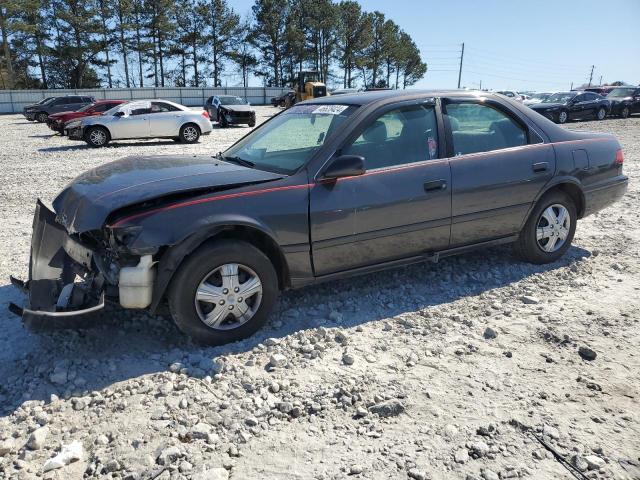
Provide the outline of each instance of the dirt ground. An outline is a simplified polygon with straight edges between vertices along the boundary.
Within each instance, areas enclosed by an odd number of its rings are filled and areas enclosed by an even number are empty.
[[[429,263],[284,293],[266,328],[248,340],[217,348],[201,348],[187,341],[167,318],[109,310],[85,330],[36,335],[24,330],[19,319],[8,312],[6,306],[23,298],[8,282],[9,274],[26,277],[33,210],[37,196],[49,203],[63,186],[84,170],[127,155],[216,153],[247,132],[247,127],[217,129],[194,146],[165,141],[121,142],[99,150],[51,134],[47,128],[16,115],[0,117],[0,215],[0,478],[223,479],[550,479],[640,479],[640,186],[640,117],[568,124],[567,128],[615,133],[624,148],[626,173],[632,179],[628,193],[618,204],[579,222],[574,244],[563,259],[551,265],[533,266],[515,259],[508,245]],[[50,471],[53,457],[72,450],[76,461]],[[579,347],[587,347],[598,355],[591,362],[581,359]],[[259,120],[265,120],[276,109],[258,106]]]

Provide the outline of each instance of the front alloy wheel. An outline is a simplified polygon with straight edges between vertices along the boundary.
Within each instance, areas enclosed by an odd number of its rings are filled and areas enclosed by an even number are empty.
[[[47,121],[48,117],[47,113],[41,112],[37,114],[36,117],[37,122],[41,123],[45,123]]]
[[[628,118],[630,114],[630,112],[629,107],[626,107],[625,105],[621,111],[620,116],[624,119]]]
[[[603,108],[601,108],[598,110],[596,115],[598,120],[604,120],[604,119],[606,116],[606,110]]]
[[[108,133],[104,128],[100,127],[92,127],[87,131],[86,136],[86,142],[91,146],[95,148],[103,147],[108,143],[109,139]]]
[[[201,321],[214,330],[228,330],[236,328],[251,320],[260,307],[262,296],[262,284],[257,274],[250,268],[242,264],[228,263],[217,268],[205,277],[197,288],[195,300],[196,309]]]
[[[173,277],[168,293],[169,306],[173,318],[179,329],[199,343],[217,345],[239,340],[251,335],[264,324],[277,298],[278,292],[278,279],[274,266],[266,255],[254,246],[241,240],[220,240],[207,242],[187,257]]]

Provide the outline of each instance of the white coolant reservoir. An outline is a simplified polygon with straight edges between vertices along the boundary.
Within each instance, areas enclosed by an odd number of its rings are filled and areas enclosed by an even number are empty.
[[[122,267],[119,274],[119,300],[121,305],[125,308],[141,309],[147,307],[151,304],[153,287],[155,276],[155,271],[153,259],[151,255],[146,255],[141,257],[137,266],[133,267]]]

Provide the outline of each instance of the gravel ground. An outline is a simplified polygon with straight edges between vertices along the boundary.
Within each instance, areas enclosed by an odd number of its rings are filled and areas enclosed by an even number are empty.
[[[47,202],[78,173],[116,158],[135,154],[219,152],[247,131],[246,127],[217,130],[194,146],[167,141],[123,142],[98,151],[50,134],[45,125],[31,124],[18,115],[0,117],[2,175],[0,241],[0,396],[0,478],[259,479],[499,479],[640,478],[640,259],[639,186],[634,180],[622,202],[579,223],[574,245],[560,262],[536,267],[516,260],[506,246],[444,260],[285,293],[267,327],[253,338],[220,348],[200,348],[182,337],[167,318],[111,310],[98,317],[93,328],[45,335],[28,334],[5,306],[22,298],[5,280],[11,273],[26,277],[33,208],[37,195]],[[616,133],[624,148],[626,174],[635,179],[640,173],[640,118],[571,124],[568,128]],[[265,120],[275,109],[258,107],[259,120]],[[572,476],[562,459],[580,472]]]

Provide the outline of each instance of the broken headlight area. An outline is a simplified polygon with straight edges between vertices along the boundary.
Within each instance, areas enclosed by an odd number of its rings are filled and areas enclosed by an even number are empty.
[[[64,228],[55,220],[55,214],[38,201],[36,207],[33,225],[29,271],[29,278],[26,283],[12,278],[12,283],[25,291],[28,299],[24,308],[12,304],[10,308],[13,312],[20,314],[26,326],[33,329],[45,329],[51,327],[71,326],[77,316],[97,311],[103,308],[105,300],[106,278],[98,266],[103,260],[95,251],[68,234]]]

